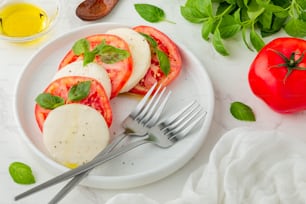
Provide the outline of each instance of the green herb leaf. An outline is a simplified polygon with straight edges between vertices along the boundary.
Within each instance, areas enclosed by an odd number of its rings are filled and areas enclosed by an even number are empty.
[[[35,100],[37,104],[43,108],[47,109],[52,110],[60,106],[65,104],[65,103],[64,99],[58,96],[53,95],[49,93],[42,93],[38,95]]]
[[[201,35],[202,33],[202,38],[206,40],[209,40],[209,35],[212,33],[214,25],[214,20],[212,18],[208,18],[208,20],[204,22],[202,26],[202,30]]]
[[[149,42],[150,46],[154,48],[155,50],[157,48],[158,44],[152,37],[144,33],[140,33],[141,35],[145,37],[145,39]]]
[[[221,55],[225,56],[229,55],[229,54],[224,45],[222,41],[219,29],[217,28],[214,33],[213,40],[212,42],[214,47],[216,51],[220,53]]]
[[[241,27],[239,23],[237,23],[234,17],[230,15],[224,15],[218,28],[219,28],[221,37],[222,38],[224,39],[232,37],[237,33],[239,32]]]
[[[240,102],[233,102],[230,107],[230,111],[234,118],[239,119],[237,120],[248,121],[256,121],[255,115],[254,114],[251,108],[245,104]]]
[[[158,59],[160,67],[163,73],[167,76],[169,74],[170,70],[170,62],[168,56],[162,51],[158,49],[157,48],[156,52]]]
[[[106,63],[107,64],[113,64],[123,60],[129,57],[130,55],[130,53],[126,50],[121,49],[108,45],[104,45],[102,48],[101,46],[98,53],[101,58],[102,62]]]
[[[253,46],[257,51],[261,50],[264,46],[265,44],[261,37],[256,33],[254,29],[252,29],[250,33],[250,40]]]
[[[302,20],[293,18],[288,21],[284,28],[286,32],[290,35],[294,37],[302,37],[306,36],[306,22]]]
[[[75,42],[72,48],[72,52],[73,50],[74,54],[79,55],[83,54],[89,51],[90,45],[88,41],[89,40],[83,39],[79,39],[79,40]]]
[[[82,81],[84,82],[79,82],[79,83],[71,87],[68,93],[68,99],[73,102],[79,101],[85,98],[89,95],[91,83],[91,81]]]
[[[35,183],[35,178],[33,175],[31,168],[27,165],[23,163],[19,162],[14,162],[10,164],[9,168],[9,172],[14,181],[19,184],[31,184]]]
[[[165,19],[165,14],[163,10],[156,6],[149,4],[135,4],[134,6],[139,15],[145,20],[149,22],[155,23],[156,22],[164,21]]]

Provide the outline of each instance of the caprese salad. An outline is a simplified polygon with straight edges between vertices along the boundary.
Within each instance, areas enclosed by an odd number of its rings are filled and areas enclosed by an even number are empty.
[[[92,35],[81,39],[75,42],[70,51],[64,56],[55,72],[54,76],[43,92],[36,97],[35,115],[38,126],[42,133],[45,146],[49,153],[50,157],[59,163],[71,168],[81,165],[93,159],[99,152],[105,148],[111,139],[109,131],[113,118],[110,101],[121,93],[130,93],[144,95],[156,82],[165,86],[172,82],[180,73],[182,66],[182,60],[179,49],[175,43],[165,34],[153,27],[140,25],[133,28],[125,27],[113,29],[104,33]]]

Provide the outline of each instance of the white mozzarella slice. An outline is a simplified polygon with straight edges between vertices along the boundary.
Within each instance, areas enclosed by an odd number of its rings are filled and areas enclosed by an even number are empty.
[[[132,29],[128,28],[118,28],[107,31],[108,34],[112,34],[118,36],[127,42],[129,46],[131,53],[133,61],[133,70],[132,74],[127,82],[120,92],[121,93],[126,92],[133,88],[145,75],[147,72],[151,62],[151,54],[150,47],[148,43],[144,37],[140,34]]]
[[[79,60],[71,63],[67,65],[61,69],[54,75],[53,80],[64,77],[69,76],[81,76],[88,77],[98,80],[104,88],[108,97],[112,96],[111,95],[111,87],[112,89],[111,82],[109,76],[107,72],[103,67],[98,64],[93,62],[88,64],[84,67],[83,65],[83,61]]]
[[[83,164],[93,159],[101,150],[105,148],[109,141],[110,135],[106,122],[99,112],[88,106],[80,104],[66,104],[55,109],[50,112],[44,123],[43,130],[43,141],[51,157],[56,161],[68,167],[73,168]]]

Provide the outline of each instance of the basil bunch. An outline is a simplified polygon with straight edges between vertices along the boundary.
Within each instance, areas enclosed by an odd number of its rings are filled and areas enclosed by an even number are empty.
[[[287,34],[294,37],[306,37],[306,0],[187,0],[184,6],[181,6],[181,15],[187,20],[193,23],[202,23],[202,31],[201,29],[202,38],[208,41],[211,38],[214,48],[221,54],[225,56],[230,54],[226,48],[225,48],[223,40],[232,37],[241,31],[243,41],[248,49],[253,50],[254,47],[258,52],[265,44],[262,37],[270,36],[283,28]]]

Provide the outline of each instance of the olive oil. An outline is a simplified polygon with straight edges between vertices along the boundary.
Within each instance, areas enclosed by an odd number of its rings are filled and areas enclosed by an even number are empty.
[[[0,10],[0,32],[4,35],[12,37],[24,37],[33,35],[38,33],[44,30],[48,25],[48,20],[46,12],[40,8],[34,5],[27,3],[13,3],[5,6]]]

